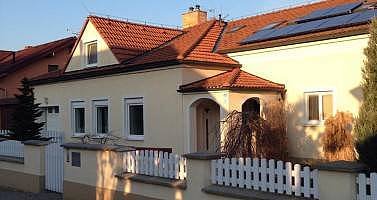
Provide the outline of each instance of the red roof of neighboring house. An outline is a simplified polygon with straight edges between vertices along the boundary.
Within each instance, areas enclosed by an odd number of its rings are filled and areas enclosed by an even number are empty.
[[[127,65],[138,65],[142,64],[163,62],[175,60],[184,62],[187,61],[200,62],[215,63],[219,63],[229,65],[238,65],[238,62],[230,58],[226,55],[214,52],[217,43],[225,27],[225,23],[221,22],[217,20],[211,20],[204,23],[185,29],[185,33],[180,36],[172,41],[168,44],[155,49],[149,52],[130,61]]]
[[[35,61],[48,55],[52,53],[60,50],[64,48],[71,48],[76,40],[75,36],[62,39],[43,44],[26,48],[15,52],[13,59],[13,52],[11,52],[5,57],[4,55],[3,59],[0,59],[0,77],[4,76],[16,70],[25,66],[30,63]],[[0,56],[4,54],[0,53]]]
[[[1,61],[9,56],[11,56],[13,52],[12,51],[0,50],[0,64],[1,62]]]
[[[250,44],[242,45],[241,42],[242,41],[253,33],[266,26],[273,23],[278,22],[291,22],[312,12],[316,10],[328,8],[347,3],[356,2],[360,0],[326,0],[314,3],[291,8],[254,16],[249,17],[237,20],[231,21],[228,24],[221,40],[219,43],[217,51],[220,52],[233,52],[240,49],[255,45],[256,44]],[[293,38],[286,38],[279,41],[274,42],[281,45],[281,41],[291,40]],[[313,36],[311,33],[307,34],[307,38]],[[370,0],[367,2],[375,2],[375,0]],[[238,26],[240,29],[236,31],[231,31],[237,29]],[[332,31],[328,34],[331,35]],[[342,30],[343,32],[348,30]]]
[[[188,84],[180,86],[179,89],[180,92],[195,92],[212,90],[225,89],[247,89],[263,90],[282,91],[286,87],[282,84],[275,83],[271,81],[262,78],[251,74],[244,71],[239,68],[234,68],[233,70],[226,72],[204,79]]]

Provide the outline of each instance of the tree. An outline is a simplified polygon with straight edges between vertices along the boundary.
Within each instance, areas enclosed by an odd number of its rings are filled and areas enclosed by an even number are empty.
[[[10,129],[10,133],[8,135],[8,139],[19,140],[17,141],[34,140],[42,140],[41,131],[44,123],[38,123],[37,120],[40,116],[41,117],[43,112],[39,108],[39,104],[34,103],[35,99],[34,96],[34,92],[29,83],[28,79],[24,78],[21,82],[23,87],[18,88],[21,94],[15,96],[18,101],[18,103],[16,107],[12,117],[12,121]]]
[[[368,160],[362,159],[370,156],[364,156],[370,153],[374,154],[374,158],[377,159],[377,143],[374,145],[370,145],[370,141],[377,141],[370,138],[377,137],[377,20],[373,19],[369,29],[370,33],[370,38],[368,44],[368,46],[364,49],[364,53],[366,57],[362,71],[362,76],[363,80],[361,85],[363,94],[363,101],[359,111],[358,117],[356,121],[355,127],[355,131],[357,139],[357,143],[356,147],[359,154],[359,160],[363,162],[368,165]],[[374,148],[366,150],[362,145],[367,145]]]

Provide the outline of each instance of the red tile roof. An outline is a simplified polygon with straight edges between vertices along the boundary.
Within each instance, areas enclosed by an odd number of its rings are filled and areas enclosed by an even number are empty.
[[[165,45],[155,49],[141,56],[136,58],[128,63],[128,65],[138,65],[142,64],[163,62],[175,60],[179,61],[184,62],[192,61],[197,62],[218,63],[232,65],[238,65],[238,62],[230,58],[226,55],[214,52],[217,42],[225,26],[224,23],[217,20],[211,20],[206,22],[184,30],[186,32],[166,45]]]
[[[188,84],[180,86],[179,89],[180,92],[195,92],[212,90],[227,89],[243,89],[259,90],[263,90],[282,91],[286,87],[282,84],[275,83],[271,81],[262,78],[243,71],[239,68],[234,68],[233,70],[226,72],[204,79]]]
[[[124,21],[114,19],[106,18],[95,16],[89,16],[88,20],[93,24],[114,54],[118,61],[122,62],[159,46],[165,43],[182,34],[183,32],[182,30],[176,29],[153,26],[144,24],[140,24]]]
[[[13,71],[25,66],[30,63],[35,61],[61,49],[66,48],[72,48],[73,44],[75,43],[76,39],[75,37],[66,38],[39,45],[26,48],[15,52],[15,62],[13,61],[13,57],[12,53],[0,60],[0,77],[4,76],[9,73],[13,72]]]
[[[249,36],[253,33],[266,26],[273,23],[286,21],[287,22],[291,22],[312,12],[316,10],[328,8],[347,3],[355,2],[360,0],[326,0],[323,1],[282,10],[245,18],[237,20],[231,21],[228,24],[221,40],[219,43],[217,51],[220,52],[233,52],[241,48],[243,48],[254,45],[253,44],[247,45],[241,45],[240,42]],[[244,27],[236,31],[230,31],[238,27]],[[310,36],[312,34],[306,34]],[[275,42],[278,44],[280,42]],[[376,0],[372,0],[373,2]],[[367,1],[370,2],[371,0]]]

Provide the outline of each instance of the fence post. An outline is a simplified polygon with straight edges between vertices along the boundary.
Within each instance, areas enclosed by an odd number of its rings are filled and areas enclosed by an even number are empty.
[[[339,161],[334,162],[314,164],[311,168],[315,169],[319,170],[318,178],[319,190],[319,198],[326,200],[352,200],[356,199],[357,187],[356,182],[356,177],[360,171],[364,170],[364,165],[359,164],[355,162]]]
[[[183,199],[206,199],[207,196],[202,192],[202,188],[211,185],[211,160],[220,158],[220,155],[216,153],[203,153],[199,152],[197,153],[192,153],[184,155],[187,160],[187,175],[186,179],[187,183],[187,188],[183,195],[185,195]]]
[[[25,173],[28,174],[33,175],[29,177],[35,177],[29,180],[33,182],[26,183],[25,180],[20,181],[20,184],[27,184],[27,188],[23,191],[39,192],[43,191],[45,188],[45,150],[46,144],[47,146],[49,142],[45,141],[30,140],[24,142],[24,163]]]

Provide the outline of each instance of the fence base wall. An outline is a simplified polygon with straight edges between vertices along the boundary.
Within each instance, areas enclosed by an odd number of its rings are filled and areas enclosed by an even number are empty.
[[[342,172],[328,171],[320,170],[319,173],[319,178],[320,186],[319,184],[320,194],[320,199],[331,200],[352,200],[356,199],[356,186],[355,182],[357,174],[358,173]]]
[[[18,190],[37,193],[42,191],[44,187],[44,183],[45,177],[43,176],[36,175],[30,174],[14,171],[2,169],[0,169],[0,186],[3,187],[9,187]],[[0,165],[1,167],[1,162]]]
[[[78,199],[83,200],[104,199],[121,200],[127,199],[128,200],[160,200],[160,199],[148,197],[140,195],[129,193],[125,193],[121,191],[114,190],[92,186],[84,184],[76,183],[68,181],[64,181],[64,191],[63,196],[64,200],[74,200]]]
[[[45,146],[44,142],[29,141],[31,143],[25,142],[24,147],[24,159],[16,158],[1,159],[0,164],[0,186],[6,187],[10,187],[16,189],[28,192],[32,192],[37,193],[43,191],[44,189],[45,178],[44,173],[44,152]]]

